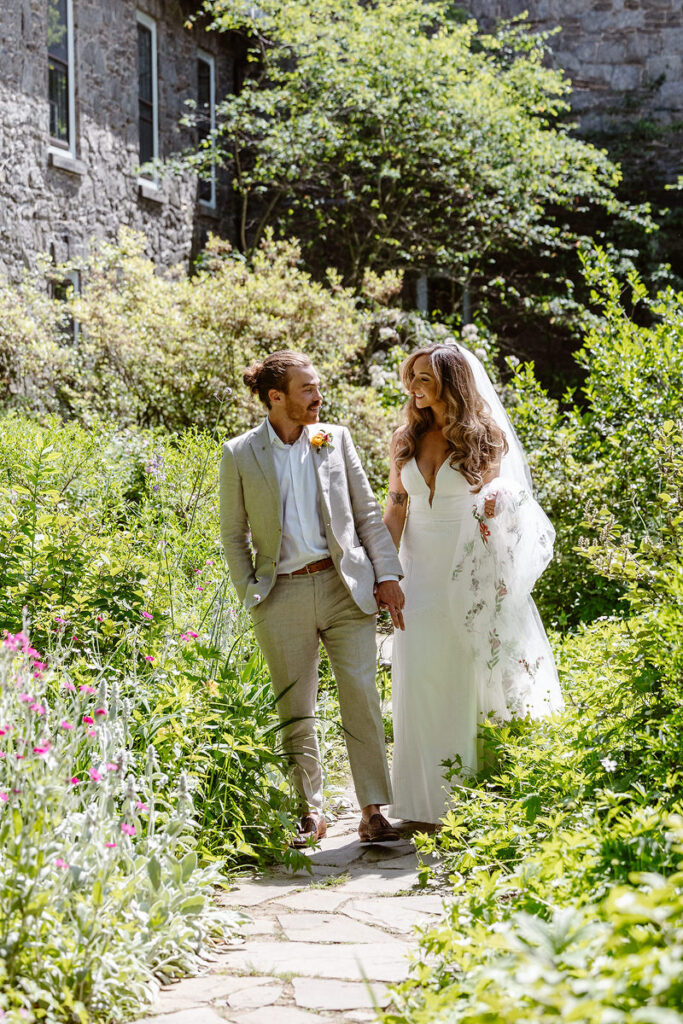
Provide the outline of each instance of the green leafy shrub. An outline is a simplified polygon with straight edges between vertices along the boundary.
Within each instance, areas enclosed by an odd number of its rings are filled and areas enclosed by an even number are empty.
[[[624,591],[623,580],[599,572],[579,552],[587,521],[600,522],[603,529],[628,534],[637,543],[649,535],[658,516],[660,492],[667,490],[660,462],[651,456],[663,424],[676,419],[683,404],[683,295],[669,288],[650,298],[637,274],[630,273],[625,284],[615,272],[605,251],[597,249],[584,255],[584,271],[596,312],[586,323],[585,337],[577,358],[587,376],[578,401],[570,394],[563,406],[544,392],[529,366],[519,366],[506,388],[505,398],[516,428],[528,452],[539,499],[557,529],[556,556],[537,586],[536,597],[545,616],[563,626],[614,612]]]
[[[51,671],[23,632],[5,635],[0,656],[0,1009],[32,1011],[22,1019],[52,1021],[123,1020],[153,996],[155,976],[166,980],[196,970],[210,937],[234,934],[239,918],[214,906],[211,895],[220,878],[217,868],[198,867],[192,801],[184,774],[174,794],[151,746],[139,771],[131,745],[132,702],[120,698],[117,687],[77,685],[67,676]]]
[[[283,776],[275,714],[267,673],[253,650],[248,622],[229,586],[218,546],[217,472],[219,445],[207,434],[191,433],[181,436],[100,427],[91,430],[53,418],[41,424],[13,413],[2,418],[0,451],[0,627],[16,633],[28,614],[35,643],[77,686],[116,682],[121,698],[131,702],[129,725],[132,748],[139,761],[153,742],[168,774],[176,779],[181,766],[197,784],[197,806],[201,808],[197,843],[202,855],[226,858],[231,862],[284,857],[290,824],[288,787]]]
[[[195,274],[189,276],[179,268],[162,271],[145,255],[146,241],[143,235],[122,227],[117,244],[102,244],[80,268],[84,288],[80,295],[70,293],[64,302],[48,298],[40,281],[27,281],[17,292],[7,288],[0,292],[0,311],[5,311],[6,326],[0,328],[0,375],[7,363],[4,403],[38,411],[53,410],[91,426],[103,419],[123,426],[160,427],[172,432],[215,429],[230,437],[256,424],[263,416],[263,406],[249,395],[241,379],[248,364],[279,348],[299,349],[311,356],[321,374],[325,399],[323,417],[350,425],[364,455],[369,475],[377,482],[383,477],[389,425],[373,391],[356,380],[352,366],[365,341],[366,314],[358,309],[355,297],[330,273],[326,288],[299,268],[299,249],[295,242],[274,242],[269,235],[248,264],[225,243],[212,239]],[[63,322],[71,316],[80,324],[78,344],[65,344]]]

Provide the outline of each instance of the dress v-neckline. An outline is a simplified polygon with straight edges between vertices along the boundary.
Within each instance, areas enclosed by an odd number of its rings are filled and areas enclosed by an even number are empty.
[[[448,453],[435,472],[433,480],[433,487],[430,486],[420,468],[417,461],[417,457],[413,456],[413,460],[416,468],[426,487],[429,492],[429,506],[432,507],[435,494],[436,484],[439,473],[449,459]]]

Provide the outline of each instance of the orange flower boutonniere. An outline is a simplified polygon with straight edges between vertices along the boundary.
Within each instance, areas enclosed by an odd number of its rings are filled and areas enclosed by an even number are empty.
[[[320,431],[311,437],[310,442],[315,449],[319,451],[324,448],[332,449],[334,447],[331,443],[332,439],[332,434]]]

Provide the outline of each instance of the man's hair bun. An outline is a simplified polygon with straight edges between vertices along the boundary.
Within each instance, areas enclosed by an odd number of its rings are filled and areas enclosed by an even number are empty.
[[[245,384],[253,394],[258,394],[260,399],[267,408],[272,407],[267,393],[272,389],[287,393],[288,388],[288,378],[290,370],[295,367],[306,367],[311,365],[311,359],[302,353],[285,350],[280,350],[269,355],[261,362],[256,362],[244,371],[243,378]]]
[[[248,387],[252,394],[257,394],[259,391],[259,380],[263,370],[263,363],[259,362],[255,362],[244,371],[243,378],[244,384]]]

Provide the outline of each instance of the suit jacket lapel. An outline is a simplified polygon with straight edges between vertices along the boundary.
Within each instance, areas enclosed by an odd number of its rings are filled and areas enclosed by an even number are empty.
[[[279,519],[282,519],[281,499],[271,444],[266,420],[254,433],[251,438],[251,445],[260,468],[267,482]]]
[[[326,446],[316,449],[312,449],[311,454],[313,459],[319,486],[321,499],[329,510],[330,504],[330,483],[329,452]],[[316,430],[317,424],[308,428],[309,441],[313,434],[319,432]]]

